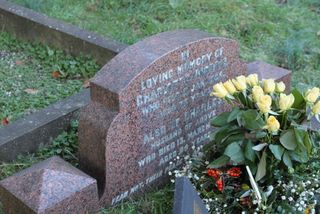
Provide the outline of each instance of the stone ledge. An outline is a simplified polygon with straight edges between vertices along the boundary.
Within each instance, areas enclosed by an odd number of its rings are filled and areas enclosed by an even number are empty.
[[[21,154],[25,154],[34,152],[41,146],[47,145],[62,132],[69,128],[71,120],[77,119],[79,115],[78,112],[80,108],[88,104],[90,100],[90,93],[88,89],[86,89],[66,99],[53,104],[32,114],[20,119],[0,129],[0,162],[11,161]]]
[[[97,60],[100,65],[103,65],[120,52],[127,47],[127,45],[98,35],[94,33],[81,29],[78,27],[50,18],[44,14],[38,13],[26,8],[11,3],[4,0],[0,0],[0,31],[7,31],[24,40],[29,41],[38,41],[46,45],[50,45],[63,50],[73,55],[79,55],[80,53],[90,55]]]

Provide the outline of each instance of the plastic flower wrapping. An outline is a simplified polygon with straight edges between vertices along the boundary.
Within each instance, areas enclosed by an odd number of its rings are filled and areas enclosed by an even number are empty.
[[[319,211],[317,199],[320,195],[320,182],[318,178],[320,173],[319,144],[319,132],[310,125],[312,120],[319,120],[320,108],[319,96],[320,92],[319,88],[300,85],[287,94],[284,82],[276,82],[272,79],[258,80],[258,74],[252,74],[248,76],[240,76],[214,85],[211,95],[215,99],[222,99],[231,106],[230,111],[224,112],[210,120],[214,130],[211,134],[211,142],[203,147],[196,150],[192,157],[186,157],[186,163],[183,169],[174,171],[175,176],[188,176],[193,183],[211,213],[315,213]]]

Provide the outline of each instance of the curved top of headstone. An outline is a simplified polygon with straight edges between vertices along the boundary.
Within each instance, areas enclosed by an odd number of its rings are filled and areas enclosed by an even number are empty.
[[[147,38],[130,46],[116,56],[106,65],[99,72],[91,81],[96,84],[113,92],[118,93],[129,84],[131,80],[156,60],[167,53],[174,51],[173,47],[177,47],[176,49],[189,43],[211,37],[213,37],[208,33],[196,30],[178,30],[174,31],[164,32]],[[119,64],[123,65],[120,69]],[[166,43],[162,42],[166,40]]]
[[[124,50],[115,57],[98,72],[95,77],[91,79],[91,83],[92,100],[105,104],[112,109],[119,109],[119,96],[130,84],[133,80],[141,75],[149,66],[155,64],[159,58],[160,59],[169,54],[187,46],[193,43],[197,43],[206,40],[212,39],[232,42],[236,43],[235,41],[227,38],[219,37],[215,37],[206,32],[189,29],[182,30],[178,30],[160,33],[145,39],[130,46]],[[104,100],[103,91],[101,94],[101,89],[108,93],[108,101]],[[159,63],[159,66],[163,66],[164,63]],[[111,98],[114,101],[110,101]]]

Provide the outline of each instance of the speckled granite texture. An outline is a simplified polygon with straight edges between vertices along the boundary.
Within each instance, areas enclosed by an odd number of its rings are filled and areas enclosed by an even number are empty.
[[[0,183],[0,196],[6,214],[27,214],[31,213],[42,214],[56,214],[87,213],[93,213],[97,211],[98,199],[97,184],[96,180],[92,178],[58,157],[53,157],[44,161],[3,180]]]
[[[237,42],[228,38],[214,37],[207,33],[195,30],[179,30],[157,34],[127,48],[105,65],[91,81],[91,102],[81,113],[79,126],[80,156],[80,165],[83,170],[97,179],[100,192],[100,205],[114,204],[136,193],[145,191],[168,181],[168,171],[173,169],[182,163],[181,159],[192,151],[193,146],[199,146],[209,142],[208,135],[211,130],[208,122],[211,117],[226,110],[227,106],[219,100],[209,96],[213,84],[241,74],[245,74],[247,69],[245,64],[239,59],[238,46]]]

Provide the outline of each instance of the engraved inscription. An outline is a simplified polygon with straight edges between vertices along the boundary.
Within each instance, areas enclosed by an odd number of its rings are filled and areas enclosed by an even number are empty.
[[[112,204],[116,203],[145,187],[157,181],[161,177],[182,164],[183,160],[179,156],[186,155],[193,148],[202,145],[208,141],[211,130],[210,124],[208,124],[209,119],[216,115],[216,110],[218,106],[224,104],[219,100],[214,98],[206,99],[206,102],[200,102],[204,97],[208,97],[212,89],[212,85],[220,80],[226,78],[226,71],[228,67],[228,61],[224,54],[224,48],[222,47],[214,51],[206,53],[194,58],[191,57],[191,50],[182,51],[180,55],[180,64],[173,68],[168,69],[142,80],[139,85],[140,91],[135,98],[136,107],[141,117],[147,119],[151,116],[165,122],[158,127],[147,127],[146,131],[142,128],[142,137],[143,145],[150,148],[150,152],[136,161],[141,171],[152,164],[156,164],[159,170],[139,183],[124,191],[112,199]]]
[[[181,53],[181,64],[174,68],[157,74],[140,82],[141,90],[136,99],[136,105],[142,117],[148,117],[151,113],[157,117],[167,120],[165,124],[143,134],[143,144],[151,147],[153,152],[138,160],[139,167],[145,167],[157,161],[159,167],[173,160],[178,156],[184,153],[193,146],[199,146],[207,142],[211,128],[208,122],[216,113],[215,109],[218,105],[222,104],[220,100],[210,99],[205,103],[201,103],[197,105],[192,105],[198,100],[210,94],[211,90],[211,86],[220,79],[225,77],[225,71],[228,65],[227,59],[223,54],[224,48],[222,47],[214,51],[205,54],[190,60],[190,51],[186,50]],[[184,112],[180,117],[171,117],[178,111]],[[181,85],[185,86],[181,91]]]

